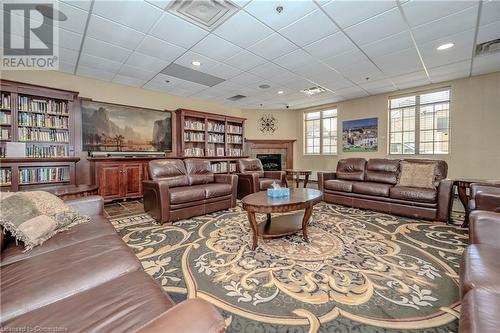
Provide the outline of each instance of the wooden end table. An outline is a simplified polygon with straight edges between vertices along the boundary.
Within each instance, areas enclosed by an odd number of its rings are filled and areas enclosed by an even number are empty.
[[[464,207],[465,212],[465,216],[464,221],[461,227],[466,228],[469,224],[469,214],[468,203],[470,199],[470,185],[473,183],[478,183],[488,185],[486,184],[498,183],[498,180],[471,179],[455,179],[453,185],[457,187],[458,195],[459,199]]]
[[[251,194],[242,199],[243,209],[247,211],[248,218],[252,228],[253,234],[252,250],[256,250],[259,234],[264,238],[271,238],[284,236],[292,234],[302,229],[304,241],[309,242],[307,232],[307,224],[311,219],[313,206],[321,201],[322,197],[322,192],[314,189],[291,188],[289,197],[273,198],[267,196],[267,192],[263,191]],[[263,213],[267,214],[267,218],[265,222],[257,224],[255,213]],[[294,211],[305,209],[304,213],[299,212],[297,213],[271,217],[271,213],[281,213]]]
[[[37,190],[46,191],[52,193],[60,198],[64,201],[98,194],[98,185],[64,185],[63,186],[49,187],[32,189]]]
[[[303,187],[306,188],[308,183],[309,177],[312,173],[312,171],[311,170],[303,169],[285,169],[287,179],[290,175],[293,183],[294,175],[296,178],[296,187],[299,188],[300,180],[300,176],[304,176],[304,180]]]

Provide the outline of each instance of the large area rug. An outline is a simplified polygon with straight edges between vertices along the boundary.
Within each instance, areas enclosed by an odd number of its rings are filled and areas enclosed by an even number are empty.
[[[158,226],[146,213],[111,220],[123,239],[137,255],[146,271],[153,276],[176,301],[199,296],[217,306],[226,318],[229,332],[456,332],[459,328],[457,319],[460,309],[457,274],[461,254],[467,243],[467,231],[461,228],[322,203],[315,207],[309,231],[310,243],[304,243],[300,234],[269,240],[260,240],[256,251],[250,250],[251,232],[246,213],[239,208],[177,222],[173,225]]]

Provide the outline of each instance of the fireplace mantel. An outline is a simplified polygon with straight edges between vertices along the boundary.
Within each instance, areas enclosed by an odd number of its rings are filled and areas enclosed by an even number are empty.
[[[286,161],[283,169],[293,169],[293,143],[297,140],[277,140],[255,139],[245,139],[246,147],[246,155],[250,156],[254,156],[260,149],[259,153],[263,153],[263,150],[286,150]],[[274,153],[271,151],[267,151],[267,153]]]

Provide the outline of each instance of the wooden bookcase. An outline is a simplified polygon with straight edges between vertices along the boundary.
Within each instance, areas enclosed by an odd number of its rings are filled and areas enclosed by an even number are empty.
[[[35,188],[39,186],[62,185],[70,185],[75,184],[75,165],[79,158],[75,158],[74,117],[74,108],[78,94],[74,92],[48,88],[10,81],[0,80],[1,107],[0,112],[0,125],[1,129],[0,144],[0,190],[15,191]],[[5,155],[7,142],[26,142],[26,157],[6,158]]]

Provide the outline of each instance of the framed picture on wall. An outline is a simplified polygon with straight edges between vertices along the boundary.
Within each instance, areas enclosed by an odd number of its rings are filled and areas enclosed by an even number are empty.
[[[219,156],[224,156],[224,148],[222,147],[220,147],[216,149],[216,155]]]
[[[343,152],[373,152],[378,150],[378,118],[367,118],[363,119],[344,121],[342,127],[342,132]]]

